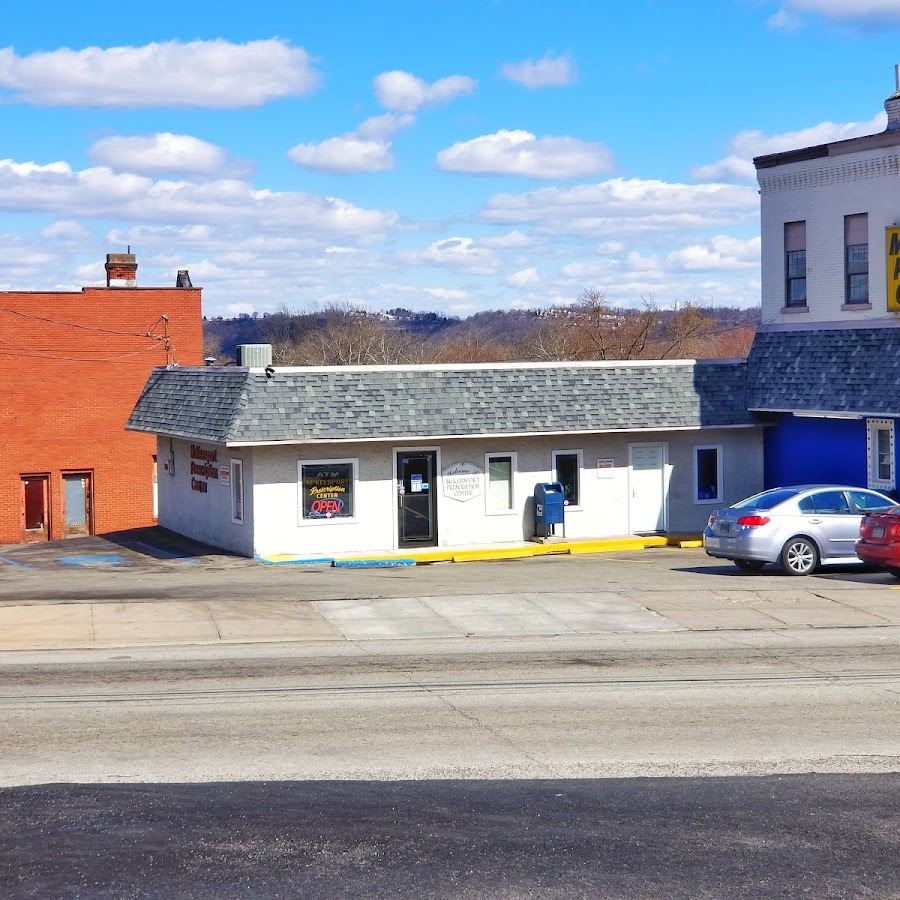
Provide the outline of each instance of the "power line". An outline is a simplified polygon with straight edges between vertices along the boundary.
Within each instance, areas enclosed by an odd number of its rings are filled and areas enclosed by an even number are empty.
[[[82,363],[93,363],[114,362],[125,358],[134,356],[154,350],[162,346],[166,348],[168,365],[171,356],[174,365],[174,352],[170,351],[170,347],[167,341],[159,340],[148,346],[136,350],[124,352],[113,356],[87,359],[83,357],[66,356],[13,346],[0,337],[0,344],[4,345],[4,352],[11,356],[22,358],[44,359],[59,361],[70,361]],[[84,352],[100,352],[92,350]]]
[[[22,317],[60,326],[122,336],[144,337],[159,338],[159,336],[152,334],[152,329],[162,321],[166,326],[168,320],[166,316],[159,316],[146,332],[133,332],[117,330],[71,322],[56,320],[44,316],[4,307],[0,307],[0,312],[5,312]]]

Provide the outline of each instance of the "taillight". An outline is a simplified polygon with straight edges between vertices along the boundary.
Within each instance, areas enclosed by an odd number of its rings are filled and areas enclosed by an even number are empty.
[[[758,515],[745,515],[747,516],[742,516],[737,519],[737,524],[742,526],[751,527],[760,527],[770,522],[769,517]]]
[[[900,538],[900,524],[892,524],[887,530],[887,536],[892,539],[896,539]]]
[[[715,514],[711,514],[708,519],[708,524],[707,522],[708,527],[712,527],[714,524],[716,519]]]

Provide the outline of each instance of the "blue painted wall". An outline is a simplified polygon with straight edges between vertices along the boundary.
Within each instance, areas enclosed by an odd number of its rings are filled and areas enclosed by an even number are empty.
[[[766,488],[786,485],[812,483],[840,483],[863,487],[867,487],[867,441],[865,420],[848,420],[795,417],[789,414],[781,416],[778,425],[765,429],[764,444],[764,479]]]

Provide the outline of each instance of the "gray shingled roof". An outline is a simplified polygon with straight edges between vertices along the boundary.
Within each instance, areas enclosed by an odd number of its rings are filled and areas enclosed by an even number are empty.
[[[553,433],[710,426],[746,426],[754,424],[744,401],[744,362],[706,362],[673,365],[664,363],[470,367],[404,367],[277,369],[270,379],[261,370],[237,368],[190,368],[154,370],[129,420],[128,429],[221,443],[424,438],[454,435]]]
[[[879,415],[900,415],[900,328],[879,328],[798,330],[794,331],[758,331],[748,359],[748,409],[758,411],[842,412]]]

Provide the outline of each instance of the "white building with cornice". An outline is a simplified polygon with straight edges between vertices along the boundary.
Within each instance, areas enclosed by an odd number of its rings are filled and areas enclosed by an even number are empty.
[[[761,253],[762,323],[811,327],[819,322],[840,323],[841,327],[872,326],[875,320],[900,319],[900,115],[900,67],[897,67],[897,90],[884,102],[889,120],[885,132],[755,158],[761,198]]]
[[[764,441],[764,474],[766,487],[817,482],[897,491],[900,466],[896,436],[900,419],[900,69],[896,67],[897,89],[885,102],[887,128],[880,133],[755,158],[761,201],[761,322],[748,359],[747,407],[767,424]]]

